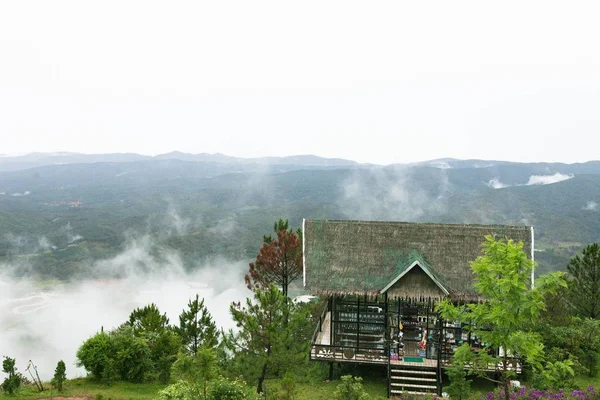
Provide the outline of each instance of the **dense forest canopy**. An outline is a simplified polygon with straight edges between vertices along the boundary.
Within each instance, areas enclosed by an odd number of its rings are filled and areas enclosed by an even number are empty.
[[[586,244],[600,240],[600,163],[568,164],[526,164],[486,161],[441,160],[412,165],[373,166],[307,156],[291,158],[245,160],[205,155],[172,154],[155,158],[108,155],[87,160],[84,156],[59,160],[59,165],[43,159],[0,162],[0,227],[0,265],[16,274],[35,274],[63,279],[97,274],[96,261],[113,257],[143,238],[152,242],[153,255],[159,262],[166,252],[177,252],[187,269],[195,269],[204,259],[220,255],[235,260],[252,260],[265,228],[282,215],[289,218],[291,226],[300,226],[302,218],[431,221],[446,223],[491,223],[531,225],[536,229],[536,257],[539,273],[566,269],[569,259]]]

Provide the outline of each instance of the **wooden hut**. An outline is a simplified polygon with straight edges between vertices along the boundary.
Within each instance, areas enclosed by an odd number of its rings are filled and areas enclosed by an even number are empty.
[[[466,341],[475,349],[482,345],[453,321],[442,321],[435,312],[435,303],[446,297],[458,302],[482,301],[473,286],[475,280],[469,263],[480,255],[485,235],[491,235],[523,242],[525,251],[533,258],[534,233],[531,227],[519,226],[447,224],[359,221],[303,220],[303,244],[304,258],[303,281],[305,288],[314,294],[328,297],[327,303],[313,336],[310,357],[317,361],[329,362],[331,375],[334,363],[360,363],[387,366],[389,396],[403,392],[425,393],[434,392],[441,393],[442,368],[452,358],[453,350]]]

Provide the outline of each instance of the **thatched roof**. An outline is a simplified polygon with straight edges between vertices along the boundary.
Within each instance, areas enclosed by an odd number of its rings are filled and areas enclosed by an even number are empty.
[[[419,274],[426,275],[442,290],[454,298],[472,299],[478,297],[473,287],[473,276],[470,263],[480,255],[485,234],[524,242],[525,253],[530,257],[532,242],[532,228],[525,226],[480,225],[392,222],[304,220],[304,235],[305,287],[315,293],[361,294],[379,295],[392,285],[402,285],[401,277],[417,264],[420,268]],[[410,292],[409,288],[403,287],[402,293]],[[412,295],[418,297],[422,294],[415,291]]]

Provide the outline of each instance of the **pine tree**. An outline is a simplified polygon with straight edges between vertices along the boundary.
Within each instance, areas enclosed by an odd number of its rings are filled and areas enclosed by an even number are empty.
[[[195,299],[189,301],[187,310],[183,310],[179,317],[180,323],[177,330],[182,339],[183,344],[191,355],[195,355],[201,347],[213,348],[218,345],[218,333],[216,325],[213,320],[211,315],[204,303],[204,299],[200,300],[197,293]]]
[[[595,319],[600,318],[600,247],[597,243],[593,243],[584,248],[582,258],[577,255],[571,259],[567,268],[572,279],[570,287],[570,303],[575,310],[580,316]]]
[[[308,310],[304,308],[299,308],[289,301],[275,285],[270,285],[267,290],[256,289],[253,301],[248,298],[245,307],[234,304],[229,309],[239,330],[235,333],[230,330],[225,339],[225,344],[241,361],[245,370],[255,375],[258,381],[257,392],[262,393],[264,380],[269,373],[288,370],[301,363],[306,357],[308,350],[308,343],[306,332],[306,327],[309,323]]]
[[[249,270],[245,277],[246,283],[249,289],[254,290],[258,288],[266,291],[271,283],[279,287],[287,298],[289,285],[295,280],[302,276],[303,268],[302,241],[302,233],[300,229],[295,232],[289,228],[288,220],[281,219],[274,223],[274,230],[277,235],[275,239],[270,235],[263,237],[263,242],[255,261],[249,264]]]

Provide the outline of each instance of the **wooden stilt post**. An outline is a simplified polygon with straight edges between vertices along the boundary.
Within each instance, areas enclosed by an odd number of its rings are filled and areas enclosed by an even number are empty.
[[[329,341],[330,345],[334,345],[334,341],[333,340],[335,336],[334,335],[334,331],[337,327],[337,324],[333,321],[337,318],[336,313],[335,306],[336,308],[335,296],[334,294],[331,298],[331,302],[330,329],[330,339]]]
[[[390,348],[391,338],[389,332],[390,330],[388,324],[388,296],[386,291],[384,298],[384,316],[385,314],[384,323],[384,348],[385,356],[387,360],[387,397],[389,398],[391,394],[391,373],[390,352]]]
[[[356,326],[356,354],[360,353],[359,352],[360,332],[360,296],[357,296],[357,310],[356,319],[357,317]]]
[[[437,385],[438,389],[437,390],[438,396],[441,396],[442,392],[442,346],[444,341],[443,336],[445,333],[443,328],[443,324],[441,316],[438,312],[437,314],[438,326],[439,335],[437,361],[438,359],[437,374]]]

